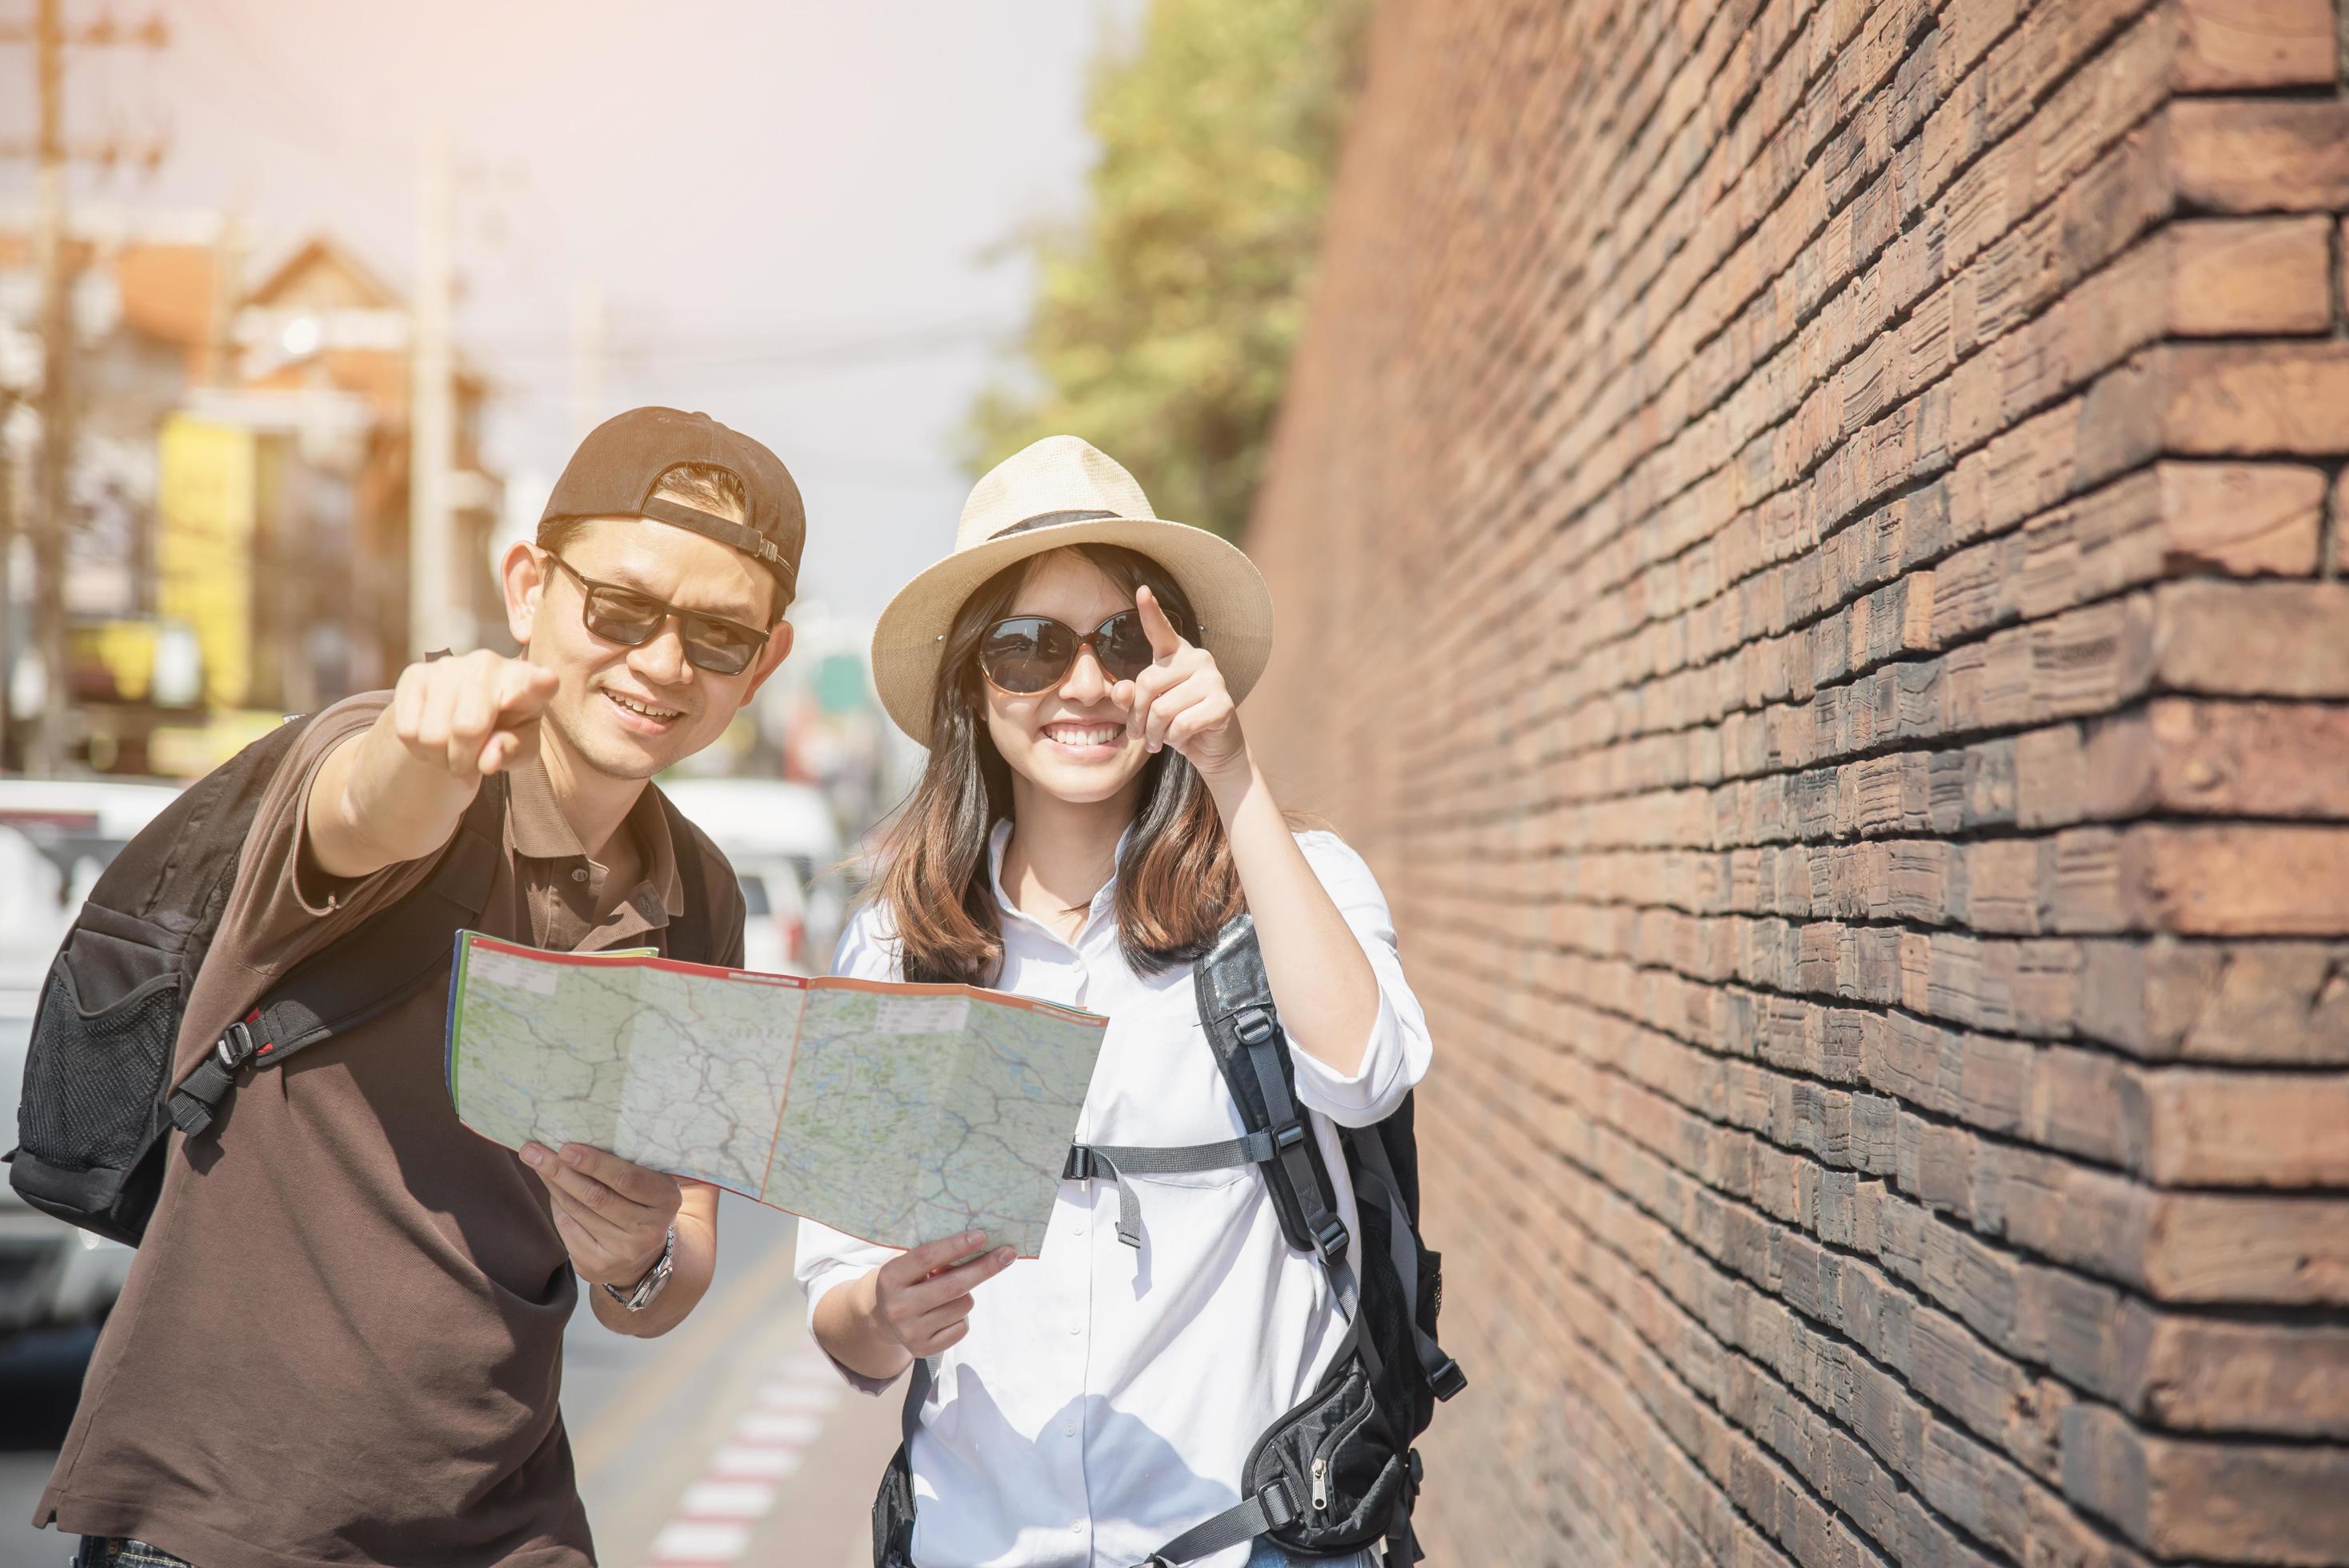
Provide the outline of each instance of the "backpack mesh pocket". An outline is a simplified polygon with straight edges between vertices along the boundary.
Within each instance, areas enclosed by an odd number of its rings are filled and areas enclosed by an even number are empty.
[[[160,1115],[160,1099],[176,1039],[181,1015],[178,975],[159,975],[94,1013],[84,1011],[70,964],[71,945],[56,959],[30,1044],[19,1118],[19,1137],[24,1150],[56,1170],[77,1172],[128,1170],[153,1140]]]

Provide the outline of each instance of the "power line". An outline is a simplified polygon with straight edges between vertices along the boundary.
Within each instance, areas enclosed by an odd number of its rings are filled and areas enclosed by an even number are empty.
[[[1008,346],[1019,329],[999,322],[947,324],[823,341],[788,332],[763,338],[735,333],[711,336],[679,334],[622,340],[611,346],[613,355],[692,366],[734,364],[767,367],[922,356],[961,347]],[[571,351],[568,341],[549,335],[501,334],[493,330],[472,334],[474,341],[501,353],[523,357],[562,356]]]

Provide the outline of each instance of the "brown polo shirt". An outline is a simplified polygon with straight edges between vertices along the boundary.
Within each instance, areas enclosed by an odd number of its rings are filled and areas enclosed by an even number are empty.
[[[173,1134],[158,1208],[86,1377],[81,1402],[35,1520],[72,1532],[140,1538],[205,1568],[307,1568],[308,1564],[581,1565],[594,1559],[558,1404],[562,1336],[578,1290],[541,1184],[514,1154],[460,1126],[443,1082],[446,985],[429,983],[405,1003],[272,1071],[246,1071],[212,1129],[194,1140]],[[304,861],[305,800],[325,754],[373,722],[390,695],[376,692],[337,704],[313,721],[266,793],[245,845],[236,886],[190,1004],[178,1053],[182,1072],[288,969],[417,885],[430,864],[404,864],[353,882],[333,882]],[[513,771],[503,846],[481,928],[508,939],[562,951],[659,945],[684,897],[676,857],[701,855],[718,962],[740,963],[743,904],[731,872],[704,837],[676,846],[649,789],[626,820],[641,849],[646,879],[599,922],[603,876],[561,816],[543,766]]]

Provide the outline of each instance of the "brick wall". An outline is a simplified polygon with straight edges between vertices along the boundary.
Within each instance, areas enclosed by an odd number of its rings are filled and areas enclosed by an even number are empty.
[[[1247,721],[1292,804],[1324,811],[1370,855],[1389,891],[1441,1052],[1421,1109],[1433,1235],[1449,1257],[1445,1336],[1475,1379],[1430,1440],[1430,1552],[1442,1563],[2349,1563],[2349,335],[2343,326],[2349,132],[2333,0],[1389,0],[1332,211],[1323,269],[1251,543],[1280,601],[1280,653]]]

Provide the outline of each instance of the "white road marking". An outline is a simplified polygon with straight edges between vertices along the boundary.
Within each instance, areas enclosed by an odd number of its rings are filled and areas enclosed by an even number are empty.
[[[743,1553],[750,1539],[750,1529],[745,1524],[678,1520],[667,1524],[652,1543],[651,1553],[654,1563],[730,1563]]]
[[[718,1450],[709,1462],[709,1474],[721,1478],[755,1477],[780,1480],[795,1473],[802,1461],[800,1450],[795,1447],[730,1444]]]
[[[812,1384],[773,1382],[764,1386],[756,1397],[756,1402],[764,1408],[818,1411],[828,1409],[840,1401],[841,1394],[839,1388]]]
[[[771,1511],[779,1494],[778,1483],[799,1470],[804,1448],[823,1435],[825,1414],[842,1400],[843,1390],[827,1357],[805,1343],[778,1360],[726,1441],[711,1456],[701,1476],[688,1487],[651,1548],[649,1568],[711,1568],[733,1562],[748,1548],[755,1525]]]
[[[813,1415],[794,1411],[754,1410],[744,1414],[735,1429],[740,1438],[772,1443],[803,1444],[812,1440],[823,1429],[823,1422]]]
[[[678,1503],[678,1511],[687,1521],[761,1519],[773,1505],[777,1489],[759,1481],[733,1480],[705,1480],[690,1485]]]

